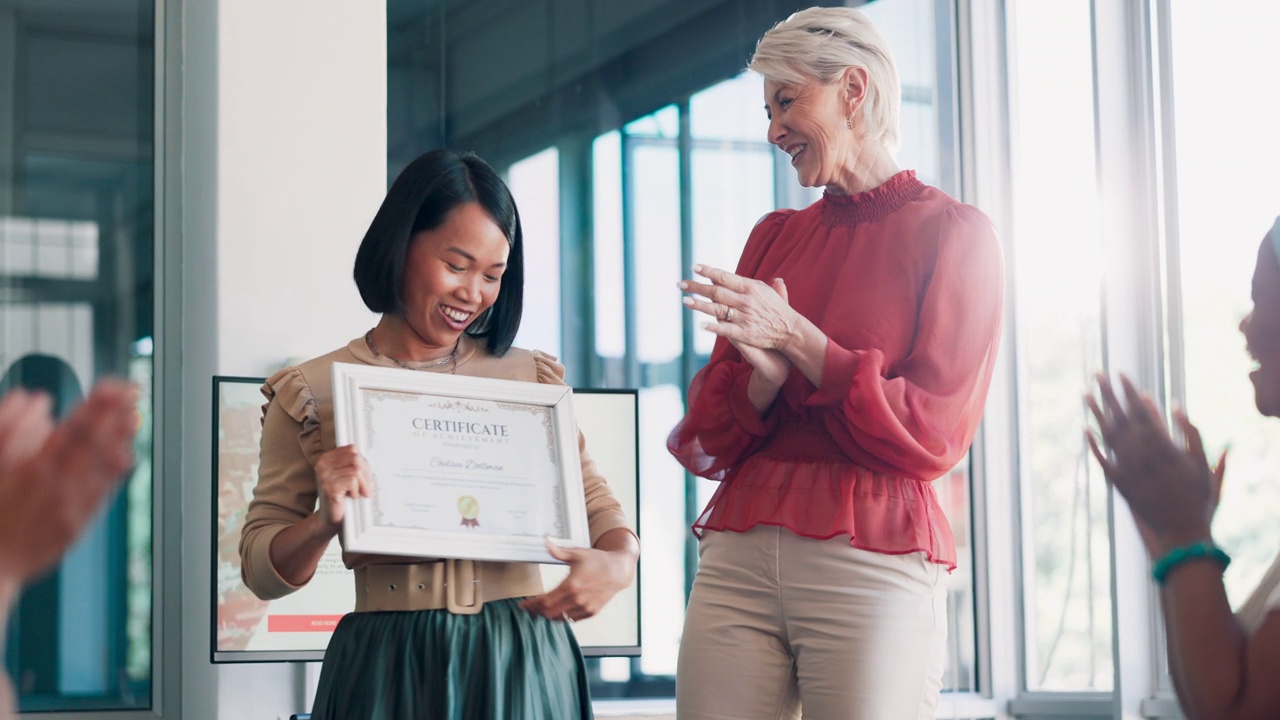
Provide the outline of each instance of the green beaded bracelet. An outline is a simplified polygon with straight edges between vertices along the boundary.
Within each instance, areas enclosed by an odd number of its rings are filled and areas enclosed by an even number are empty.
[[[1152,575],[1157,584],[1163,585],[1169,573],[1176,567],[1187,561],[1199,558],[1210,558],[1219,562],[1224,570],[1232,562],[1229,556],[1211,540],[1206,539],[1188,545],[1176,547],[1172,549],[1155,563],[1152,570]]]

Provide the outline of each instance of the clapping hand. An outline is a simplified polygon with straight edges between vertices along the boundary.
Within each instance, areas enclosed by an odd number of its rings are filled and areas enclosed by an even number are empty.
[[[679,288],[690,294],[683,299],[685,305],[712,318],[714,322],[705,325],[707,330],[730,341],[746,361],[752,365],[772,387],[780,387],[790,373],[791,363],[780,350],[791,335],[797,313],[790,307],[785,282],[779,277],[768,284],[709,266],[695,265],[692,269],[710,282],[680,281]]]
[[[50,413],[51,401],[47,395],[20,390],[11,391],[0,402],[0,585],[7,600],[19,587],[53,565],[91,521],[100,506],[133,462],[132,441],[138,428],[137,389],[129,383],[104,379],[65,421],[56,425]]]
[[[1097,422],[1097,432],[1087,431],[1088,441],[1108,480],[1128,502],[1148,550],[1154,557],[1161,557],[1172,548],[1210,538],[1210,522],[1218,505],[1225,468],[1225,451],[1214,466],[1209,466],[1199,431],[1180,410],[1174,413],[1174,421],[1185,439],[1182,444],[1175,443],[1153,401],[1139,392],[1127,377],[1120,376],[1125,402],[1118,397],[1108,379],[1099,375],[1097,393],[1086,398],[1088,405]]]

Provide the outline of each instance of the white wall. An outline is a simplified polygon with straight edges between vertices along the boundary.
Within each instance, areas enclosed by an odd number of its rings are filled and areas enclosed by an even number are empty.
[[[386,3],[343,0],[309,0],[305,5],[285,0],[201,0],[183,3],[182,158],[182,376],[183,526],[182,719],[280,718],[306,709],[301,668],[287,665],[211,665],[209,661],[210,595],[210,379],[213,374],[267,375],[291,358],[319,355],[363,333],[376,320],[362,305],[350,275],[355,251],[386,190]]]
[[[222,0],[218,25],[219,50],[217,220],[220,371],[266,372],[288,356],[314,357],[364,332],[374,320],[362,304],[350,275],[356,250],[386,190],[386,40],[385,3],[324,0],[319,2]]]

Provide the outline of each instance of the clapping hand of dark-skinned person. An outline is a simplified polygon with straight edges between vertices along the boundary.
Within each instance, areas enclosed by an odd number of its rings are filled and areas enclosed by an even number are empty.
[[[92,520],[104,500],[110,495],[133,462],[132,441],[138,427],[137,389],[129,383],[103,379],[63,422],[56,424],[50,414],[51,400],[47,395],[17,389],[0,400],[0,590],[7,601],[20,586],[52,566]]]
[[[1121,376],[1123,402],[1107,378],[1099,376],[1097,392],[1086,399],[1097,424],[1097,431],[1087,432],[1089,444],[1108,480],[1129,504],[1148,552],[1154,557],[1160,557],[1173,548],[1209,538],[1211,522],[1218,503],[1225,470],[1225,451],[1213,467],[1208,463],[1199,431],[1180,410],[1174,413],[1174,421],[1185,440],[1178,444],[1166,427],[1154,402],[1139,392],[1127,377]]]
[[[769,284],[705,265],[694,265],[693,270],[710,281],[705,284],[689,280],[679,282],[680,289],[690,294],[684,298],[684,305],[715,320],[705,326],[711,332],[730,341],[771,387],[781,387],[790,372],[792,364],[780,350],[787,341],[793,330],[796,313],[789,304],[785,282],[777,277]]]
[[[634,576],[638,548],[627,530],[614,530],[604,536],[615,535],[615,539],[621,539],[616,549],[595,548],[563,548],[548,540],[547,547],[552,556],[568,565],[570,574],[558,585],[546,593],[523,600],[520,606],[533,614],[556,620],[577,621],[592,617],[600,612],[610,599],[619,592],[630,586]]]
[[[328,451],[321,455],[315,466],[315,471],[318,494],[316,512],[320,515],[322,528],[331,536],[336,535],[341,527],[345,513],[346,498],[368,497],[372,489],[372,475],[368,463],[354,445],[347,445]]]

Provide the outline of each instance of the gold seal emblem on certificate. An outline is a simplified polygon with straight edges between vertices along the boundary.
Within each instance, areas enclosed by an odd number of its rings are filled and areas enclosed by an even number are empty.
[[[460,524],[467,527],[478,527],[479,524],[477,518],[479,513],[480,507],[478,500],[474,497],[469,495],[463,495],[458,498],[457,503],[457,507],[462,519]]]

